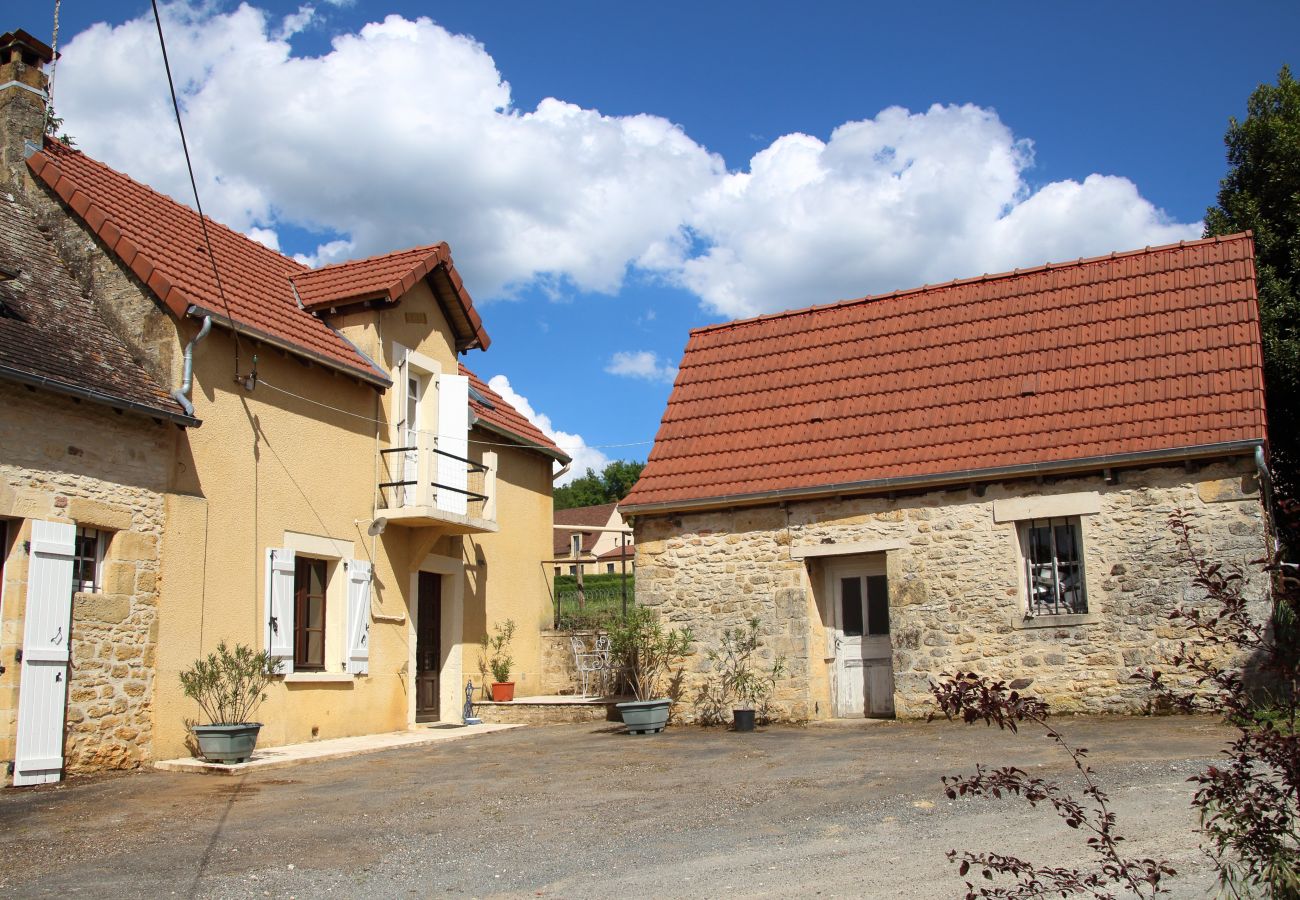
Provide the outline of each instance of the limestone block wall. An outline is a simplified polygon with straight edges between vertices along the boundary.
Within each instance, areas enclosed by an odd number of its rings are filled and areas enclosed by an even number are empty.
[[[107,408],[0,383],[0,490],[0,516],[9,520],[9,540],[4,559],[3,611],[0,615],[0,656],[7,670],[0,678],[0,759],[13,759],[21,669],[14,659],[22,645],[28,557],[24,548],[33,519],[70,522],[106,531],[110,534],[99,593],[74,593],[72,605],[72,652],[66,720],[66,768],[71,772],[134,767],[151,757],[153,688],[159,588],[159,544],[164,525],[163,487],[173,448],[172,429],[142,417],[116,414]]]
[[[789,505],[637,518],[637,603],[658,608],[669,622],[693,626],[701,650],[718,641],[721,631],[756,615],[762,620],[767,654],[785,655],[789,669],[774,695],[773,712],[778,718],[801,719],[831,716],[833,655],[823,623],[828,613],[823,574],[826,563],[867,548],[884,554],[887,567],[896,712],[901,717],[924,716],[931,708],[928,685],[939,673],[971,670],[1005,679],[1024,679],[1059,712],[1135,712],[1147,708],[1149,696],[1129,678],[1139,667],[1166,664],[1185,632],[1165,619],[1174,604],[1200,601],[1166,521],[1175,508],[1186,510],[1211,557],[1249,570],[1248,589],[1263,606],[1267,581],[1248,564],[1265,553],[1266,522],[1252,459],[1242,458],[1199,468],[1164,467],[1124,471],[1112,486],[1096,476],[988,485],[981,496],[967,489],[895,497],[866,497],[793,502]],[[995,521],[994,504],[1016,498],[1039,498],[1039,508],[1066,494],[1095,496],[1095,511],[1080,516],[1089,614],[1081,620],[1028,620],[1016,521]],[[701,651],[686,666],[683,714],[689,719],[700,711],[690,704],[712,677]]]

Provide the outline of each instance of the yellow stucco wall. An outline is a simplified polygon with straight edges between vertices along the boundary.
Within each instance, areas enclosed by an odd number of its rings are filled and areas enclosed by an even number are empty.
[[[518,697],[542,693],[540,632],[551,624],[550,567],[542,564],[550,555],[553,514],[550,459],[539,454],[500,446],[501,438],[477,428],[471,436],[471,452],[471,458],[479,458],[484,451],[497,453],[499,466],[497,481],[500,532],[466,538],[467,558],[477,561],[480,549],[484,565],[478,566],[473,578],[474,594],[482,603],[467,603],[464,630],[468,670],[477,684],[480,680],[478,664],[480,649],[477,643],[485,631],[510,618],[518,626],[510,650],[515,662],[512,673]]]
[[[234,343],[229,334],[217,329],[196,349],[194,404],[203,425],[184,435],[163,550],[164,611],[159,639],[155,740],[158,757],[185,754],[185,719],[198,717],[197,706],[180,691],[178,672],[223,640],[264,648],[266,553],[272,547],[331,547],[334,557],[373,561],[374,569],[369,675],[352,677],[342,672],[343,634],[347,602],[342,566],[333,561],[327,599],[326,674],[297,674],[274,682],[257,717],[263,722],[262,746],[403,729],[412,721],[415,617],[414,575],[433,553],[445,579],[443,720],[456,719],[464,677],[477,677],[477,644],[485,622],[512,618],[520,625],[514,648],[522,691],[539,678],[540,654],[538,632],[549,616],[549,588],[540,561],[549,554],[551,516],[550,461],[539,453],[503,446],[500,438],[478,433],[470,458],[495,453],[498,533],[461,537],[391,521],[383,534],[372,539],[364,533],[375,513],[378,449],[389,446],[394,396],[263,346],[243,344],[241,371],[247,372],[256,351],[259,382],[251,392],[233,384]],[[388,371],[393,371],[395,344],[417,352],[444,372],[456,372],[451,335],[426,284],[420,283],[393,309],[345,314],[331,322]],[[449,609],[459,596],[464,607]]]

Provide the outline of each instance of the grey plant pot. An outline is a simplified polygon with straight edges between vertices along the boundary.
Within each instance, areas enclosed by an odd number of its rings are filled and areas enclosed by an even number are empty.
[[[629,734],[648,734],[661,732],[667,723],[672,700],[667,698],[642,701],[629,701],[616,704]]]
[[[203,757],[210,762],[228,764],[244,762],[252,756],[262,723],[242,723],[238,724],[196,725],[192,727]]]

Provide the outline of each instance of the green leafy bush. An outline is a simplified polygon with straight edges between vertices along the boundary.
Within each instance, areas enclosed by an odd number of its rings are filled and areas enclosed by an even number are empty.
[[[232,652],[223,640],[206,659],[201,658],[179,675],[184,694],[197,702],[210,724],[219,725],[248,723],[254,711],[266,698],[265,689],[277,673],[279,662],[271,657],[267,651],[256,652],[244,645],[238,643]]]
[[[507,651],[516,629],[516,625],[512,620],[508,619],[495,626],[491,635],[485,633],[480,640],[481,657],[480,662],[480,671],[486,676],[489,671],[495,683],[508,683],[514,660]]]
[[[689,627],[678,629],[665,629],[657,612],[644,607],[632,607],[623,621],[612,623],[609,629],[612,656],[625,670],[637,700],[656,699],[666,695],[668,688],[665,679],[674,667],[680,665],[692,652],[694,637]]]

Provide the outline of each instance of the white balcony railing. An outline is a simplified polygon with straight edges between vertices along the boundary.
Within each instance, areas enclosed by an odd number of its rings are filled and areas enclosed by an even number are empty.
[[[473,461],[462,455],[438,447],[438,438],[420,432],[414,445],[381,450],[380,509],[376,512],[394,523],[415,526],[442,525],[463,533],[496,531],[495,492],[495,472],[489,465]],[[460,440],[456,449],[464,451],[465,441]]]

